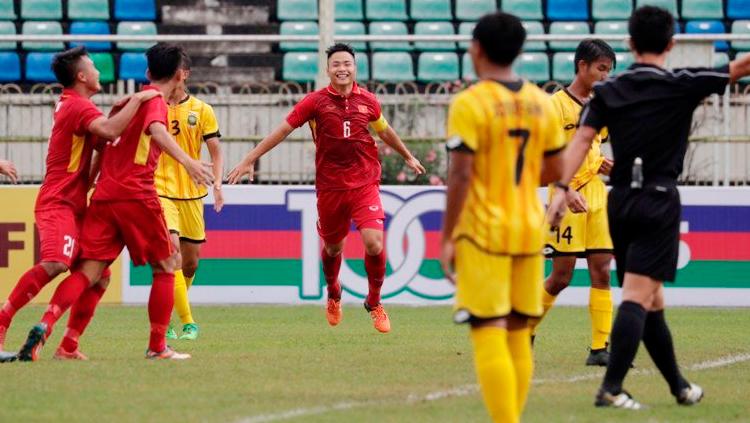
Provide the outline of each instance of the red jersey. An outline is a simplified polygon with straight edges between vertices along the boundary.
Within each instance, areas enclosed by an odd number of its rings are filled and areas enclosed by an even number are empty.
[[[321,190],[348,190],[379,182],[381,177],[381,167],[378,156],[378,148],[368,129],[369,124],[381,123],[380,127],[387,124],[382,117],[381,107],[375,95],[360,87],[355,83],[351,94],[347,97],[342,96],[330,86],[309,94],[299,102],[289,114],[286,119],[291,126],[297,128],[309,121],[316,148],[316,189]]]
[[[54,121],[49,141],[46,162],[46,174],[38,195],[35,208],[39,210],[49,209],[64,206],[72,207],[76,214],[83,213],[87,204],[87,193],[89,186],[89,178],[91,159],[96,136],[88,132],[88,128],[92,121],[103,114],[89,98],[82,96],[72,89],[65,89],[56,105],[53,117]]]
[[[162,97],[155,97],[142,105],[119,138],[113,142],[108,144],[104,152],[99,179],[91,201],[109,201],[143,199],[157,196],[154,184],[154,174],[161,151],[157,143],[152,140],[148,129],[151,124],[157,122],[167,125],[167,105]],[[157,89],[148,84],[142,90]]]

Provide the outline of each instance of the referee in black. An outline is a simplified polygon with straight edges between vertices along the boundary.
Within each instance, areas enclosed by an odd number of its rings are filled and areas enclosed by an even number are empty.
[[[551,201],[547,215],[553,227],[558,225],[566,209],[564,191],[589,149],[593,138],[603,126],[608,128],[614,156],[614,165],[610,177],[612,189],[609,195],[608,212],[619,281],[623,288],[622,297],[611,335],[611,357],[595,405],[639,410],[641,406],[621,387],[642,339],[652,359],[669,385],[672,394],[680,405],[695,405],[703,396],[702,388],[685,380],[677,365],[671,335],[664,317],[663,281],[674,281],[677,267],[681,205],[676,181],[682,170],[693,112],[706,96],[724,93],[728,84],[750,74],[750,56],[720,68],[663,69],[667,55],[674,45],[674,19],[667,10],[646,5],[634,11],[629,20],[630,47],[637,62],[623,73],[595,86],[593,98],[582,111],[580,127],[563,155],[564,168],[557,195]]]

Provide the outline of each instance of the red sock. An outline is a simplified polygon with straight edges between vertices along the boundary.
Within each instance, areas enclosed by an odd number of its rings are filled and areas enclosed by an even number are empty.
[[[338,277],[342,261],[342,253],[332,258],[323,247],[321,255],[322,266],[327,286],[328,296],[329,299],[340,300],[341,296],[341,286],[339,282]]]
[[[386,267],[386,262],[385,251],[381,250],[380,254],[372,256],[365,253],[365,267],[368,278],[369,289],[366,301],[369,307],[374,307],[380,304],[381,297],[380,294],[385,275]]]
[[[9,327],[15,313],[19,310],[38,294],[41,289],[52,279],[41,265],[37,264],[23,274],[16,285],[13,289],[3,307],[0,311],[0,326]]]
[[[100,300],[105,292],[105,288],[98,284],[87,288],[72,306],[65,334],[60,345],[65,351],[72,352],[76,351],[79,345],[78,341],[94,315],[95,310]]]
[[[153,281],[148,304],[148,311],[151,328],[149,346],[150,351],[161,352],[166,348],[166,333],[169,323],[174,303],[174,273],[153,273]]]
[[[47,324],[47,338],[52,332],[53,326],[57,321],[71,306],[91,284],[87,277],[82,272],[76,271],[63,280],[57,288],[51,299],[47,310],[42,317],[41,322]]]

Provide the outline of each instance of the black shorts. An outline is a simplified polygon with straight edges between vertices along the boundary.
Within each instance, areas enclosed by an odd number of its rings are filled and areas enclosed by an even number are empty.
[[[655,185],[636,190],[616,187],[609,192],[608,212],[610,231],[614,247],[618,278],[622,287],[625,272],[643,275],[659,281],[675,281],[679,250],[679,233],[681,217],[681,205],[679,193],[676,187]]]

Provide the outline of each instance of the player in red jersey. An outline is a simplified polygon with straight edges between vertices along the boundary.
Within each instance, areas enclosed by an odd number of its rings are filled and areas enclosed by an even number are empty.
[[[99,74],[83,46],[60,53],[54,57],[52,67],[57,79],[64,88],[54,112],[54,122],[50,136],[46,164],[46,175],[37,197],[35,208],[35,219],[40,238],[41,260],[21,277],[0,311],[0,350],[3,349],[5,335],[15,313],[35,297],[44,286],[58,275],[68,270],[75,261],[79,252],[78,240],[91,180],[95,175],[90,171],[95,137],[115,138],[119,136],[142,103],[160,94],[154,92],[140,93],[120,101],[117,105],[123,108],[120,114],[112,118],[105,117],[89,98],[100,91]],[[77,339],[93,316],[94,309],[103,294],[109,279],[106,273],[97,284],[88,289],[73,306],[65,338],[54,356],[61,359],[86,359],[78,349]]]
[[[252,181],[255,161],[282,141],[295,129],[309,122],[316,147],[316,183],[318,216],[318,231],[325,244],[321,256],[328,291],[327,316],[330,325],[334,326],[341,322],[341,287],[338,277],[344,244],[352,219],[361,234],[365,248],[365,267],[368,275],[369,291],[365,304],[377,330],[384,333],[390,331],[390,321],[380,302],[380,290],[385,276],[386,260],[383,248],[384,215],[379,192],[381,170],[376,143],[370,135],[368,127],[372,127],[381,139],[403,157],[407,165],[418,174],[424,173],[424,167],[410,152],[382,115],[380,105],[375,95],[356,85],[356,65],[354,50],[346,44],[337,44],[327,49],[329,86],[308,95],[294,107],[284,122],[247,154],[228,176],[229,183],[237,183],[247,173]]]
[[[174,283],[174,268],[177,252],[173,249],[154,184],[154,173],[162,149],[184,166],[196,184],[211,184],[213,179],[210,165],[190,158],[172,138],[167,130],[167,107],[163,98],[157,97],[144,103],[119,137],[105,147],[99,178],[83,223],[81,238],[81,264],[57,288],[40,323],[33,328],[18,355],[19,360],[36,361],[42,345],[51,332],[54,324],[59,318],[119,255],[126,245],[135,265],[150,264],[153,270],[153,281],[148,307],[151,332],[146,358],[173,359],[187,359],[190,355],[177,353],[165,344],[165,335],[173,305]],[[186,55],[181,47],[168,44],[157,44],[147,51],[148,77],[152,84],[143,87],[143,92],[156,91],[168,98],[186,76],[179,66]]]

